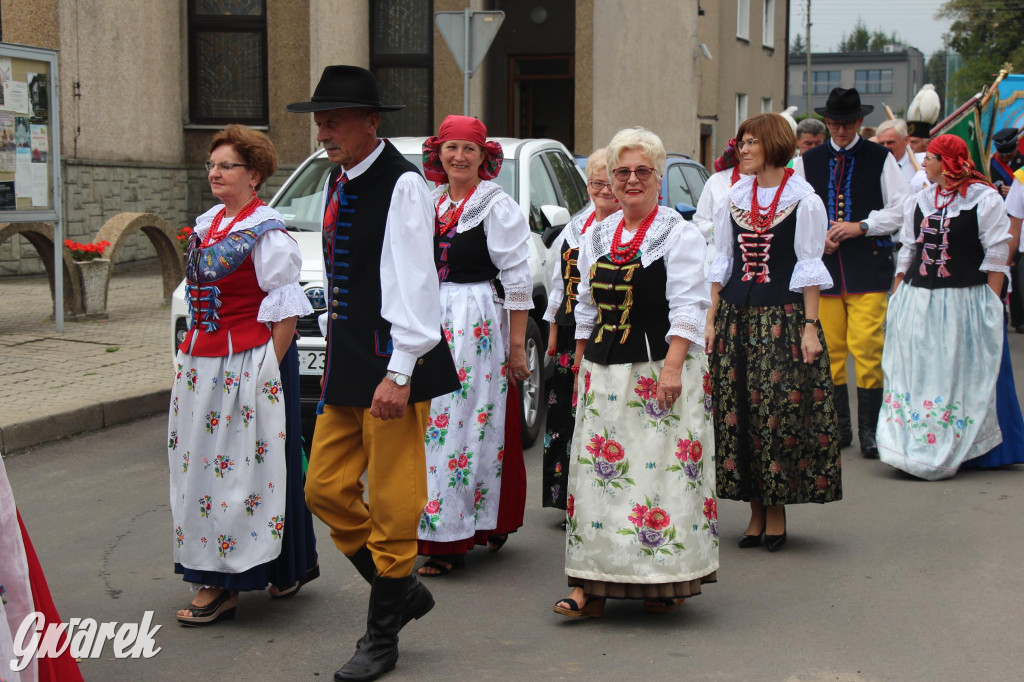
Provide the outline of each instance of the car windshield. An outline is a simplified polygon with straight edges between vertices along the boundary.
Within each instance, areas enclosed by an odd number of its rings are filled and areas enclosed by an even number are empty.
[[[320,232],[321,225],[322,190],[329,174],[334,166],[326,157],[319,157],[304,167],[301,171],[290,178],[282,194],[271,202],[271,207],[281,213],[288,228],[297,231],[307,231]],[[495,181],[511,196],[515,197],[515,161],[506,158]],[[416,155],[405,155],[408,160],[421,170],[422,157]]]

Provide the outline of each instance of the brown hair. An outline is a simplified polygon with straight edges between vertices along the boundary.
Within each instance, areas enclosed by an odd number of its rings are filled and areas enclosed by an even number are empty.
[[[214,135],[209,148],[210,154],[218,147],[226,144],[232,146],[241,157],[249,169],[259,174],[259,183],[255,186],[256,191],[277,171],[277,156],[275,148],[270,139],[262,132],[237,124],[230,124]]]
[[[797,140],[789,123],[780,114],[769,112],[753,116],[742,123],[737,133],[737,143],[749,134],[760,142],[764,153],[766,165],[781,168],[786,166],[792,158],[797,147]]]

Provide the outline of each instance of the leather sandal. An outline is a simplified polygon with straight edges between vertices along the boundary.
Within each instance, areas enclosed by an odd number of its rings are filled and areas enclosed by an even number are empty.
[[[653,613],[668,613],[674,611],[677,607],[685,602],[685,598],[658,598],[654,599],[643,599],[643,607],[645,611]]]
[[[602,617],[606,599],[602,598],[589,598],[581,608],[576,601],[570,598],[559,599],[553,607],[554,612],[570,618],[598,618]],[[568,604],[569,608],[558,605],[563,603]]]
[[[319,564],[315,564],[312,568],[308,569],[303,579],[297,581],[292,585],[283,589],[278,588],[276,593],[270,592],[271,598],[280,599],[295,596],[305,584],[320,577],[320,569]],[[272,585],[271,587],[277,587]]]
[[[222,620],[229,620],[234,618],[238,602],[238,591],[223,590],[215,599],[205,606],[201,607],[191,603],[184,609],[191,615],[185,616],[178,615],[177,620],[182,626],[191,627],[210,625]]]
[[[463,567],[465,563],[465,559],[464,555],[436,555],[427,560],[420,568],[417,572],[420,577],[439,577],[447,575],[454,569],[459,569]],[[423,568],[430,568],[436,570],[436,573],[424,573]]]

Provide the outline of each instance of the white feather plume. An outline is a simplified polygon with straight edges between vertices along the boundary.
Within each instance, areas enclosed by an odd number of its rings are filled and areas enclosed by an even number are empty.
[[[785,118],[790,125],[794,134],[796,134],[797,122],[793,116],[798,110],[798,106],[791,106],[779,114],[784,118]]]
[[[906,119],[913,121],[923,121],[932,124],[937,123],[941,110],[941,106],[940,99],[933,84],[925,84],[915,97],[908,108]]]

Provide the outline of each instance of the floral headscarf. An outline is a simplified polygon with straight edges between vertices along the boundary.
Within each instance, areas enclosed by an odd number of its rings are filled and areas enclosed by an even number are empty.
[[[441,124],[438,135],[428,138],[422,145],[422,163],[425,177],[430,181],[440,184],[447,182],[448,178],[440,160],[439,153],[442,144],[450,140],[465,140],[476,144],[483,150],[484,159],[478,171],[479,178],[492,181],[499,173],[503,160],[503,150],[499,143],[486,141],[487,131],[483,123],[477,119],[465,116],[449,115]]]
[[[737,166],[739,161],[736,151],[736,141],[734,137],[728,141],[725,149],[722,155],[714,160],[714,170],[718,172]]]
[[[946,179],[946,191],[956,191],[965,197],[968,186],[975,183],[981,183],[993,187],[986,177],[978,172],[970,158],[966,143],[960,137],[950,134],[943,134],[932,139],[928,144],[927,151],[940,157],[942,165],[942,174]]]

